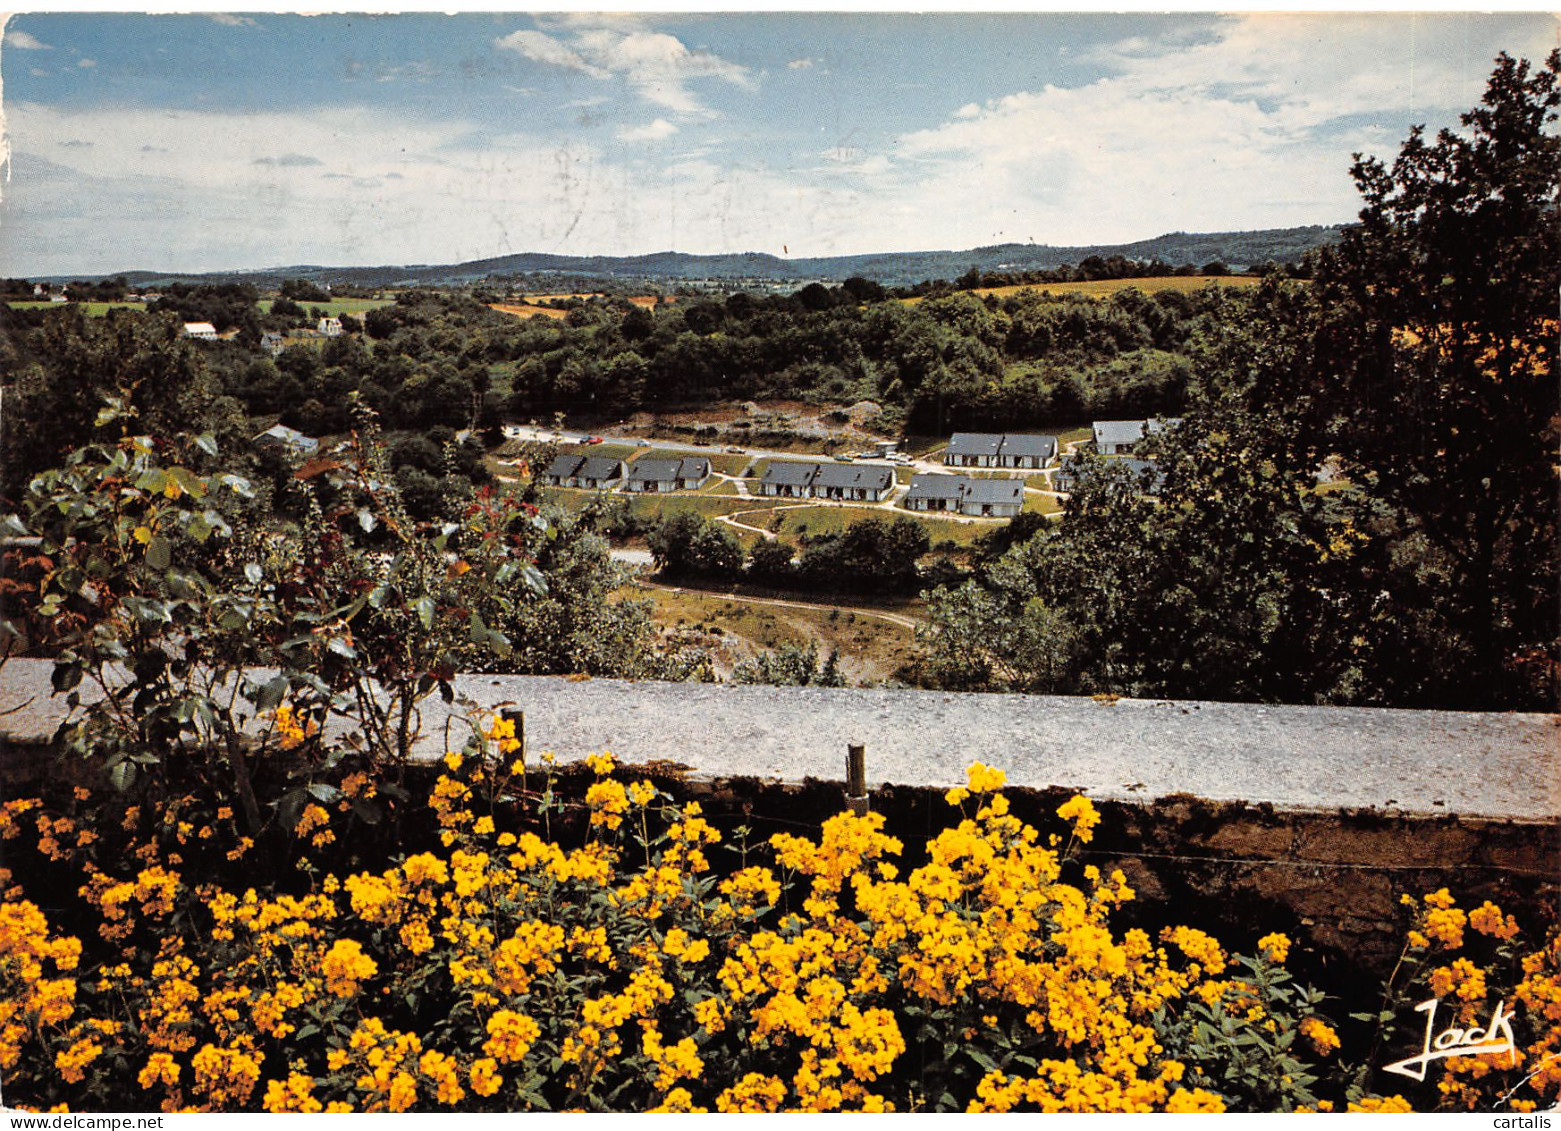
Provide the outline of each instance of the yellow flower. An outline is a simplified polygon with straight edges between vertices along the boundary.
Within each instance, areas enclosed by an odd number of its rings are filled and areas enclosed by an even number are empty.
[[[1003,771],[989,767],[977,761],[967,768],[967,785],[970,793],[987,793],[1001,791],[1006,786],[1006,776]]]
[[[503,1063],[515,1063],[523,1060],[540,1033],[540,1026],[530,1018],[510,1010],[499,1010],[489,1020],[486,1028],[489,1038],[483,1045],[483,1051]]]
[[[1258,945],[1270,962],[1282,964],[1286,961],[1291,944],[1286,934],[1275,932],[1258,939]]]
[[[1299,1026],[1300,1033],[1309,1040],[1319,1056],[1325,1056],[1340,1047],[1340,1042],[1334,1030],[1319,1018],[1314,1016],[1304,1019]]]
[[[469,1072],[469,1081],[474,1092],[478,1095],[484,1097],[492,1096],[503,1086],[504,1078],[497,1070],[497,1062],[492,1058],[485,1057],[474,1061]]]
[[[1100,815],[1087,797],[1081,795],[1076,795],[1057,809],[1057,817],[1074,823],[1073,835],[1082,843],[1089,843],[1093,837],[1093,831],[1100,821]]]
[[[335,942],[325,956],[320,968],[328,990],[339,997],[345,998],[353,996],[359,991],[361,982],[374,976],[378,969],[377,963],[362,951],[361,945],[355,941],[342,939]]]

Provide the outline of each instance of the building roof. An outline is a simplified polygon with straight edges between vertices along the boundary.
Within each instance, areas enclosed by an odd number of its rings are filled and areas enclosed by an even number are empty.
[[[1001,455],[1005,457],[1036,457],[1044,459],[1052,459],[1056,454],[1058,446],[1056,437],[1051,435],[1007,434],[1002,437]]]
[[[1105,444],[1116,445],[1137,443],[1144,438],[1148,422],[1144,420],[1121,420],[1117,421],[1093,421],[1093,438],[1096,445]]]
[[[564,453],[556,456],[547,469],[546,473],[547,477],[564,478],[574,477],[584,458],[578,454]]]
[[[946,450],[945,457],[952,455],[975,456],[996,456],[1003,441],[1003,436],[999,434],[969,433],[954,433]]]
[[[199,334],[208,334],[215,335],[217,332],[215,327],[212,323],[206,322],[188,322],[184,324],[184,330],[185,334],[193,336]]]
[[[628,479],[635,482],[660,481],[669,481],[679,478],[679,470],[683,461],[668,459],[642,459],[630,464]]]
[[[583,479],[608,480],[620,477],[623,472],[623,461],[614,457],[594,456],[585,459],[576,474]]]
[[[966,478],[961,476],[941,474],[918,473],[913,476],[905,501],[924,499],[949,500],[958,500],[961,496],[961,487]]]
[[[761,479],[761,483],[768,484],[803,487],[812,483],[820,468],[818,463],[808,463],[789,461],[776,461],[768,465]]]
[[[628,479],[633,482],[670,481],[681,479],[704,479],[710,474],[710,463],[706,457],[690,457],[682,459],[641,459],[630,465]]]
[[[1019,478],[985,478],[963,477],[964,481],[962,490],[966,501],[986,505],[1021,505],[1023,501],[1023,480]]]
[[[814,486],[818,488],[852,488],[872,490],[883,490],[889,487],[893,481],[893,472],[890,467],[879,465],[845,465],[834,463],[819,466]]]
[[[1164,480],[1164,473],[1155,460],[1124,458],[1112,461],[1124,465],[1136,478],[1146,476],[1151,486],[1158,488]]]

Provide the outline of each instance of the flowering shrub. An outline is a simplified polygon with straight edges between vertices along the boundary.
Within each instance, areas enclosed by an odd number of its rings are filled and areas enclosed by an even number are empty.
[[[435,849],[341,875],[309,866],[264,890],[207,883],[158,840],[99,864],[86,829],[30,800],[0,809],[0,837],[17,842],[30,830],[51,868],[77,868],[85,908],[80,939],[42,913],[18,877],[0,873],[0,1061],[10,1102],[36,1107],[300,1111],[512,1110],[807,1111],[1202,1111],[1331,1106],[1315,1095],[1342,1042],[1316,991],[1297,989],[1285,969],[1290,940],[1270,933],[1253,957],[1230,956],[1215,938],[1190,927],[1114,932],[1111,912],[1135,897],[1123,874],[1079,866],[1069,852],[1092,837],[1100,815],[1083,796],[1060,806],[1058,832],[1043,834],[1010,813],[1001,772],[977,765],[947,799],[958,812],[911,867],[880,815],[830,817],[816,838],[778,834],[766,846],[730,845],[693,802],[679,806],[649,781],[618,778],[611,755],[595,756],[582,812],[567,813],[549,776],[541,796],[518,792],[514,732],[499,722],[445,761],[430,794]],[[1472,1005],[1496,980],[1451,955],[1465,928],[1510,949],[1517,926],[1490,905],[1465,915],[1438,892],[1426,898],[1410,946],[1449,960],[1424,974]],[[1561,1010],[1555,945],[1519,961],[1525,979],[1515,998],[1548,1026],[1524,1051],[1527,1067],[1555,1049]],[[1450,1068],[1441,1095],[1449,1107],[1492,1096],[1487,1057]],[[341,813],[315,805],[294,845],[312,852]],[[1522,1104],[1554,1096],[1561,1075],[1549,1067],[1524,1081]],[[167,843],[223,854],[233,828]],[[1407,1106],[1358,1088],[1347,1101],[1361,1111]]]

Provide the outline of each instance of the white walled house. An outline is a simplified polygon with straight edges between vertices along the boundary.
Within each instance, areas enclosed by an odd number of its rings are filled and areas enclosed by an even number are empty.
[[[183,324],[183,333],[185,337],[194,339],[215,341],[219,339],[218,333],[213,324],[206,322],[188,322]]]
[[[1010,469],[1042,470],[1049,467],[1055,462],[1058,452],[1058,442],[1056,436],[1029,434],[1004,434],[999,452],[997,466]]]
[[[814,498],[848,501],[880,502],[887,497],[894,484],[894,474],[892,468],[881,465],[846,465],[835,463],[819,465],[810,489]]]
[[[681,459],[639,459],[629,466],[629,473],[624,486],[627,491],[638,493],[662,493],[680,490],[692,490],[703,486],[710,476],[710,462],[702,456]]]
[[[1023,511],[1024,495],[1023,479],[1011,477],[982,478],[941,474],[919,474],[914,476],[903,505],[909,510],[957,513],[972,517],[1014,517]]]
[[[968,433],[953,433],[944,455],[945,466],[980,467],[995,467],[1003,439],[1002,434]]]
[[[773,461],[767,467],[759,483],[760,495],[767,497],[804,498],[809,496],[813,482],[820,465],[815,462]]]

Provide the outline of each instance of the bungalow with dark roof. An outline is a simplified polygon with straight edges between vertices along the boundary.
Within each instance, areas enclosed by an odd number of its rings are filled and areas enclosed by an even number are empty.
[[[807,498],[820,466],[817,462],[808,463],[792,461],[774,461],[767,466],[759,484],[760,494],[767,497]]]
[[[810,487],[812,495],[817,498],[836,500],[880,502],[887,497],[894,484],[893,468],[882,465],[844,465],[833,463],[820,465]]]
[[[578,454],[564,453],[555,457],[544,474],[544,478],[550,486],[578,486],[577,475],[584,462],[584,457]]]
[[[593,456],[585,458],[575,474],[577,485],[589,489],[605,488],[610,483],[623,479],[625,465],[622,460],[610,457]]]
[[[955,512],[974,517],[1014,517],[1023,510],[1023,479],[1009,477],[983,478],[937,474],[919,474],[914,476],[903,505],[912,510]]]
[[[964,433],[954,433],[944,453],[944,462],[946,466],[989,467],[998,466],[997,461],[1003,438],[1002,434]]]
[[[1104,466],[1125,468],[1142,489],[1144,494],[1157,495],[1162,487],[1164,476],[1156,461],[1132,458],[1118,458]],[[1054,478],[1054,488],[1059,492],[1070,493],[1076,489],[1080,471],[1086,464],[1085,457],[1075,454],[1064,459]]]
[[[1004,434],[999,452],[997,466],[1005,468],[1038,470],[1050,467],[1057,457],[1058,443],[1056,436],[1027,434]]]
[[[965,477],[961,503],[961,513],[969,516],[992,517],[1015,517],[1023,510],[1023,480],[1016,478],[977,478]]]
[[[961,494],[960,488],[965,477],[953,475],[920,473],[913,475],[908,492],[902,503],[908,509],[918,511],[958,511]]]
[[[1152,418],[1145,420],[1097,421],[1091,426],[1096,453],[1103,455],[1125,455],[1131,453],[1145,437],[1157,434],[1181,423],[1181,418]]]
[[[663,493],[678,490],[696,489],[704,484],[710,476],[710,463],[706,457],[690,457],[682,459],[640,459],[631,464],[625,486],[626,491],[638,493]]]

